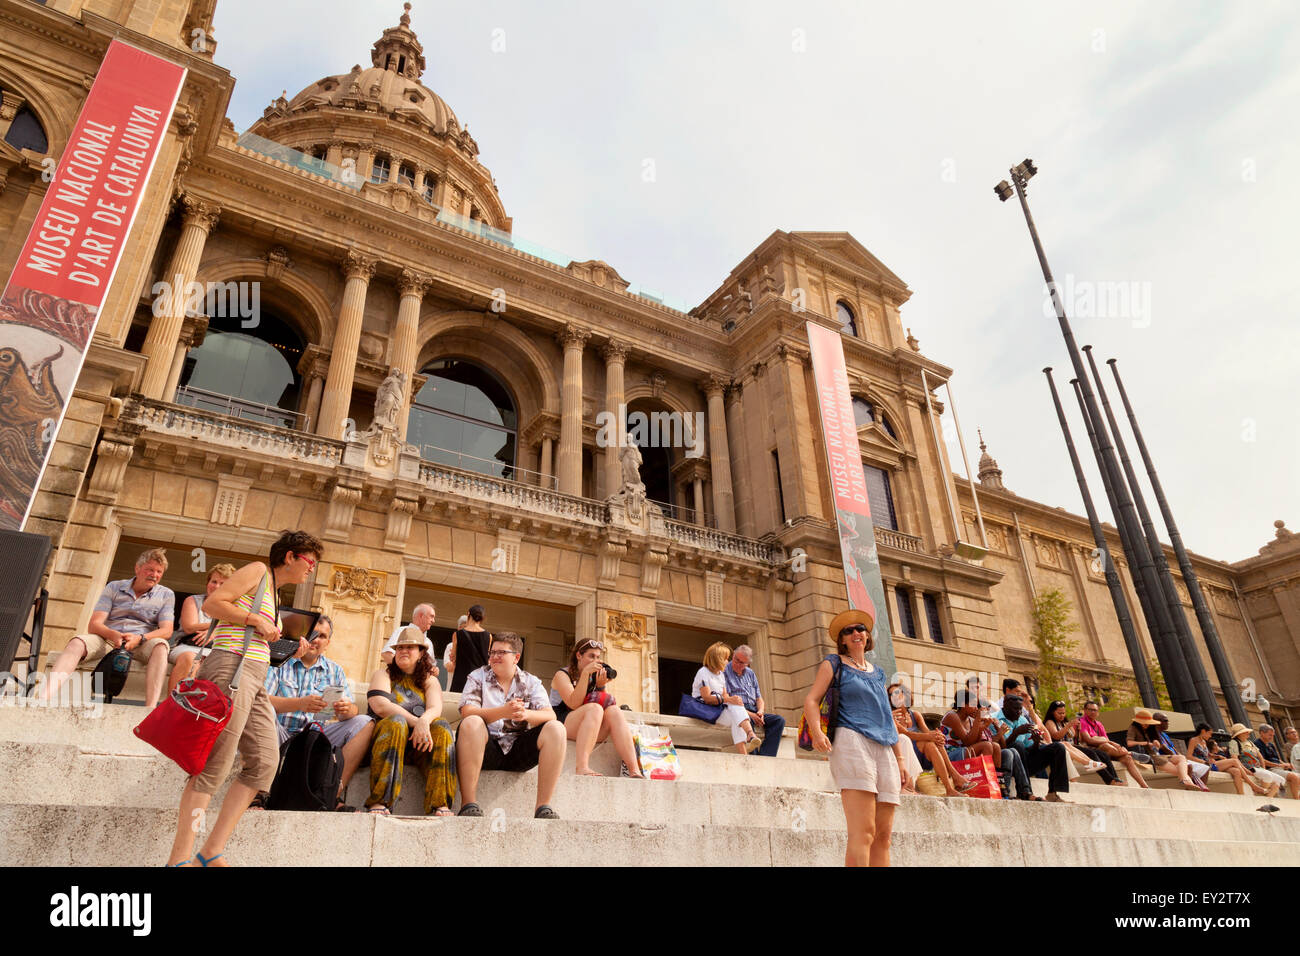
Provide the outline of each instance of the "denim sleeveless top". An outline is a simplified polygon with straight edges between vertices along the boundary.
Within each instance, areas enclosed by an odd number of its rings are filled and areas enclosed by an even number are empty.
[[[885,746],[893,746],[898,740],[898,733],[885,690],[887,682],[884,673],[878,666],[870,673],[865,673],[846,663],[840,662],[840,695],[838,707],[838,725],[847,727]],[[835,655],[830,655],[827,659],[835,666]]]

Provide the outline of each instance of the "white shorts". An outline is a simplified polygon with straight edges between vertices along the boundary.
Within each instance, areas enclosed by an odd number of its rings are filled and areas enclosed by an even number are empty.
[[[837,787],[842,790],[851,789],[876,793],[878,802],[898,805],[901,801],[901,778],[897,759],[892,748],[876,742],[845,726],[840,726],[835,729],[829,761],[831,772]]]
[[[175,664],[181,655],[188,654],[193,654],[198,653],[200,657],[205,657],[210,653],[212,649],[210,645],[201,647],[190,644],[179,644],[169,650],[168,659],[169,663]]]

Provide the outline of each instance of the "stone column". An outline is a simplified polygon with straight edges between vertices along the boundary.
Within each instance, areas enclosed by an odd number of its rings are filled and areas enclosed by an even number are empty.
[[[911,585],[908,590],[911,600],[917,640],[930,640],[929,620],[925,609],[922,592],[917,586]]]
[[[605,446],[604,453],[605,497],[618,493],[622,485],[619,455],[625,441],[626,423],[623,406],[625,402],[624,372],[628,346],[612,340],[602,348],[601,353],[606,361],[606,392],[605,409],[614,418],[614,427],[609,436],[613,444]]]
[[[179,379],[183,371],[184,362],[191,348],[196,348],[202,344],[207,331],[209,319],[205,316],[195,317],[193,325],[187,329],[183,327],[180,336],[171,371],[162,397],[167,402],[173,401],[179,385]]]
[[[319,415],[324,381],[321,376],[314,374],[309,377],[308,399],[304,412],[304,429],[315,433]]]
[[[187,194],[182,200],[184,211],[182,232],[163,280],[171,284],[171,293],[164,314],[155,317],[151,324],[142,349],[147,361],[140,389],[146,397],[156,399],[170,398],[164,394],[173,366],[185,315],[187,285],[195,280],[206,239],[218,220],[220,209],[216,205],[202,201]]]
[[[891,627],[891,635],[896,638],[902,636],[897,605],[897,592],[895,583],[888,581],[883,581],[886,609]]]
[[[553,441],[551,435],[544,435],[542,439],[539,469],[541,475],[543,479],[542,487],[549,489],[551,484],[549,480],[552,474],[552,463]]]
[[[562,391],[562,411],[557,469],[560,492],[571,495],[582,496],[582,401],[583,391],[582,370],[583,348],[590,335],[589,331],[570,325],[556,336],[564,348]]]
[[[404,373],[407,378],[402,406],[398,418],[398,437],[404,441],[407,435],[410,402],[412,398],[411,390],[417,357],[417,330],[422,298],[432,281],[430,276],[407,269],[403,269],[398,284],[401,297],[392,346],[391,365]]]
[[[342,259],[341,266],[346,278],[346,283],[333,343],[332,353],[322,399],[320,412],[314,431],[320,436],[337,440],[343,435],[343,421],[348,415],[368,284],[376,268],[376,260],[351,250]]]
[[[735,498],[736,529],[740,534],[753,537],[755,533],[749,470],[745,462],[737,458],[733,471]],[[741,439],[740,449],[744,447],[743,440],[745,433],[744,413],[741,401],[741,385],[734,383],[726,391],[726,422],[729,436],[736,436]]]
[[[729,382],[718,375],[711,375],[699,385],[708,398],[708,427],[709,455],[712,472],[713,507],[719,530],[733,534],[736,529],[735,512],[726,419],[724,408],[724,390]]]
[[[693,478],[693,496],[695,515],[695,524],[703,526],[705,522],[704,507],[704,501],[702,483],[702,478],[698,475]]]

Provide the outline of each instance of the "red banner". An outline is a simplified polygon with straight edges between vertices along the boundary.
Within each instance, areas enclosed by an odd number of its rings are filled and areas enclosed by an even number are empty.
[[[869,611],[875,616],[874,647],[868,658],[890,676],[896,671],[891,631],[879,566],[869,501],[840,333],[810,321],[807,330],[833,495],[850,607]]]
[[[183,67],[115,40],[110,46],[56,168],[42,204],[0,300],[0,528],[17,529],[25,522],[89,343],[147,187],[186,74]]]

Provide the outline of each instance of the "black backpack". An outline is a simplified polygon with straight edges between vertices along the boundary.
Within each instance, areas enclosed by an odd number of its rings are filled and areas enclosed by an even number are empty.
[[[313,723],[289,738],[281,748],[280,765],[266,802],[267,808],[272,810],[333,811],[337,804],[344,760],[341,748],[333,747],[319,725]]]
[[[131,652],[119,647],[108,651],[95,668],[92,677],[92,688],[94,684],[94,675],[100,675],[102,679],[102,694],[106,704],[122,693],[132,662]]]

